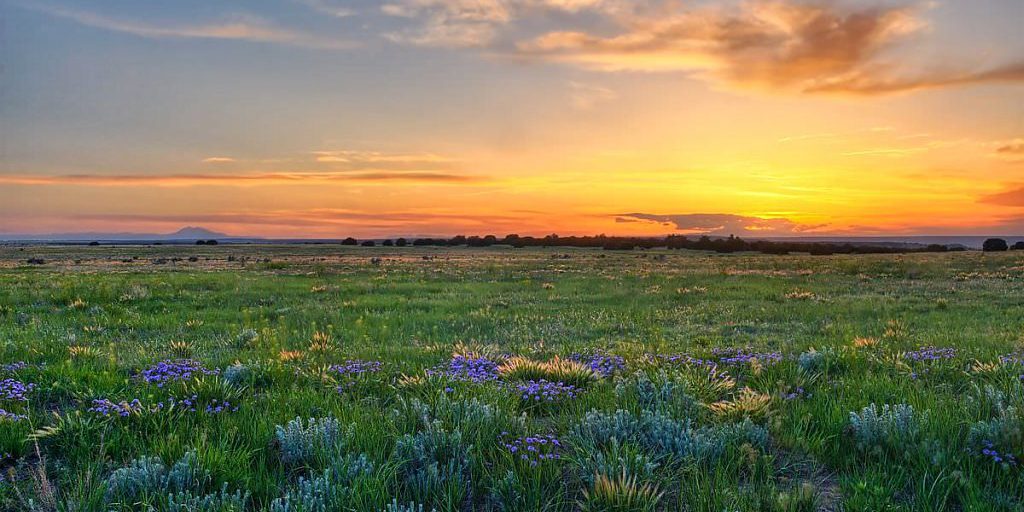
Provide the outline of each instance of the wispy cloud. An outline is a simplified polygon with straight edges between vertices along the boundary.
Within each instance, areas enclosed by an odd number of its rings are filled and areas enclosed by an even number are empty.
[[[342,168],[351,170],[368,169],[409,170],[438,170],[451,169],[459,160],[447,156],[430,153],[390,153],[375,151],[353,150],[319,150],[312,152],[316,162],[323,164],[330,164],[335,168]]]
[[[942,72],[924,73],[917,76],[893,76],[892,66],[881,66],[859,70],[844,76],[839,76],[808,87],[805,92],[820,93],[844,93],[856,95],[874,95],[907,92],[948,87],[985,84],[999,84],[1024,83],[1024,62],[1016,62],[974,71],[955,70]]]
[[[825,227],[825,225],[810,225],[798,223],[785,218],[767,218],[729,214],[669,214],[625,213],[615,215],[617,222],[646,222],[657,223],[681,233],[692,234],[752,236],[781,236],[811,233]]]
[[[156,175],[128,174],[111,175],[103,174],[76,174],[54,175],[10,174],[0,175],[0,184],[45,186],[50,185],[106,186],[138,186],[181,187],[211,185],[236,186],[304,184],[320,182],[357,182],[366,183],[407,182],[451,184],[482,182],[482,177],[454,173],[419,171],[375,171],[373,172],[290,172],[235,174],[170,174]]]
[[[149,38],[204,39],[232,40],[279,44],[317,49],[349,49],[360,45],[353,41],[321,36],[278,26],[255,17],[245,16],[222,22],[205,22],[193,24],[171,24],[119,19],[92,12],[75,10],[52,6],[28,4],[28,7],[54,16],[71,20],[82,25]]]
[[[889,60],[891,50],[928,27],[921,15],[923,7],[912,5],[885,6],[869,5],[844,6],[832,1],[756,0],[734,7],[714,6],[694,9],[668,2],[653,16],[618,16],[610,20],[620,26],[618,33],[607,35],[583,31],[552,31],[517,44],[518,56],[563,63],[601,71],[684,71],[703,79],[737,87],[809,93],[840,93],[856,95],[873,95],[961,85],[1004,82],[1024,82],[1021,63],[1012,63],[972,72],[953,67],[950,71],[914,74],[913,66]]]
[[[328,0],[294,0],[299,3],[305,5],[316,12],[337,18],[348,18],[356,15],[356,11],[349,7],[332,2]]]
[[[384,34],[387,39],[397,43],[422,46],[463,47],[482,47],[492,42],[496,33],[496,27],[511,20],[512,14],[506,3],[499,0],[406,0],[399,2],[382,5],[382,13],[392,16],[421,20],[417,25]]]
[[[588,110],[593,108],[599,104],[613,100],[618,97],[618,93],[611,89],[606,87],[596,85],[577,82],[569,82],[571,103],[573,107],[579,110]]]
[[[1014,140],[1001,141],[994,144],[995,148],[993,152],[994,156],[1005,161],[1016,163],[1024,163],[1024,139],[1012,139]]]
[[[203,163],[214,164],[233,163],[237,160],[231,157],[215,156],[207,157],[202,160]]]
[[[385,33],[384,37],[396,43],[420,46],[463,47],[486,47],[495,41],[501,29],[531,14],[552,11],[571,13],[593,10],[609,13],[619,11],[630,4],[630,0],[398,0],[382,5],[381,10],[386,15],[413,20],[413,25],[398,30]]]

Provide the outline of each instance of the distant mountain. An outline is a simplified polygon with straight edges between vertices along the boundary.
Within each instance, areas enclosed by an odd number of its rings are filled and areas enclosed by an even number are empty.
[[[188,226],[171,233],[160,234],[148,233],[129,233],[125,232],[117,233],[90,232],[74,233],[26,234],[0,234],[0,240],[9,241],[67,241],[71,242],[104,241],[190,241],[212,239],[231,239],[235,238],[226,234],[210,230],[202,227]]]
[[[173,233],[165,235],[156,235],[171,239],[205,239],[230,238],[228,235],[210,230],[202,227],[187,226]]]

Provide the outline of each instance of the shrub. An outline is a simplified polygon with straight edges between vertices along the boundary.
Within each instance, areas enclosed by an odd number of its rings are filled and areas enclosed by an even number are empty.
[[[435,427],[412,435],[406,435],[397,441],[394,452],[394,457],[398,462],[397,473],[406,490],[415,500],[444,504],[443,508],[451,510],[457,509],[468,498],[471,460],[469,452],[471,447],[463,444],[460,431],[449,432]]]
[[[353,487],[361,478],[368,477],[373,474],[374,466],[363,453],[357,456],[350,454],[336,457],[328,468],[312,477],[300,476],[296,484],[288,489],[284,495],[271,501],[270,512],[325,512],[338,509],[351,502],[353,495]]]
[[[611,477],[623,473],[639,477],[646,482],[654,479],[654,472],[660,465],[654,461],[650,457],[634,447],[613,442],[604,450],[584,453],[574,461],[580,479],[589,485],[594,485],[597,474]]]
[[[503,476],[492,483],[490,497],[497,509],[503,512],[513,512],[529,510],[525,493],[524,484],[515,471],[509,470]]]
[[[618,445],[633,444],[641,448],[645,453],[657,459],[670,458],[676,461],[700,464],[714,463],[728,448],[746,443],[758,448],[764,448],[768,442],[768,435],[766,430],[747,419],[740,423],[696,428],[690,420],[680,421],[645,410],[639,419],[626,411],[618,410],[613,415],[590,410],[581,422],[574,427],[572,434],[576,444],[584,451],[594,452]]]
[[[634,379],[626,380],[621,380],[616,384],[615,393],[620,400],[634,398],[641,409],[671,415],[680,415],[688,417],[696,417],[700,412],[700,404],[695,398],[688,394],[684,386],[668,376],[667,372],[661,371],[653,380],[645,373],[638,373]]]
[[[619,475],[613,477],[598,475],[590,489],[584,491],[583,499],[579,504],[581,509],[585,512],[646,512],[656,510],[657,505],[663,495],[653,484],[648,483],[640,484],[636,476],[630,476],[624,471]]]
[[[1008,245],[1006,240],[998,238],[990,238],[985,240],[982,247],[984,252],[1000,252],[1008,250]]]
[[[858,449],[866,451],[876,451],[886,448],[896,448],[904,444],[916,441],[921,433],[921,426],[927,415],[917,415],[912,406],[905,404],[900,404],[893,406],[887,404],[883,406],[880,413],[876,404],[872,403],[862,409],[860,413],[850,412],[850,426]]]
[[[237,491],[229,494],[227,483],[224,483],[219,492],[198,496],[189,491],[184,491],[168,496],[168,512],[245,512],[251,495],[247,492]]]
[[[239,387],[248,384],[254,380],[254,372],[251,366],[240,363],[236,363],[224,369],[223,374],[224,380],[233,386]]]
[[[573,428],[571,433],[574,440],[586,450],[591,451],[609,447],[613,444],[618,444],[635,441],[639,437],[642,427],[639,420],[632,414],[624,410],[618,410],[611,414],[592,410],[587,412],[579,423]]]
[[[384,512],[425,512],[424,505],[411,502],[407,504],[399,504],[397,499],[393,499],[392,503],[388,504]],[[436,512],[436,509],[431,509],[431,512]]]
[[[996,416],[990,420],[980,421],[971,426],[968,436],[968,445],[975,454],[983,456],[994,462],[1009,465],[1016,465],[1024,459],[1024,414],[1017,407],[1006,405],[1004,401],[1000,400],[995,402]]]
[[[815,373],[824,370],[826,363],[826,353],[817,351],[812,348],[811,350],[800,354],[798,361],[798,365],[801,371],[808,373]]]
[[[284,495],[273,500],[270,505],[270,512],[326,512],[334,509],[336,500],[334,486],[327,471],[323,474],[312,478],[300,477],[296,485],[288,489]]]
[[[720,399],[736,388],[736,380],[725,370],[720,368],[716,365],[686,365],[677,369],[675,373],[680,381],[684,383],[689,393],[701,401],[712,402]]]
[[[166,509],[171,512],[242,512],[249,501],[249,493],[238,491],[230,494],[226,483],[217,491],[206,494],[211,481],[210,474],[200,466],[196,453],[190,450],[169,468],[158,457],[143,457],[132,461],[129,465],[113,471],[105,481],[105,500],[108,505],[123,505],[137,507],[140,503],[157,504],[166,504]]]
[[[128,466],[120,468],[111,473],[106,480],[106,487],[105,498],[108,503],[121,501],[127,503],[133,503],[148,495],[162,493],[166,486],[167,478],[167,468],[159,457],[142,457],[131,462]]]
[[[399,398],[401,406],[391,414],[399,422],[405,420],[410,421],[409,430],[429,429],[439,425],[444,430],[460,432],[464,441],[474,444],[493,441],[504,432],[525,430],[526,417],[511,414],[506,410],[494,405],[483,402],[477,398],[467,400],[451,399],[448,394],[443,394],[432,405],[415,398],[407,400]],[[411,417],[402,418],[403,414]]]
[[[235,337],[235,344],[236,348],[243,348],[251,346],[258,338],[258,333],[255,329],[247,328],[240,331]]]
[[[354,432],[354,425],[343,428],[340,422],[332,417],[318,418],[310,418],[305,423],[300,416],[288,422],[284,427],[277,425],[276,430],[276,437],[281,453],[281,461],[286,464],[297,465],[309,465],[313,463],[324,464],[345,450],[347,444]]]
[[[602,375],[586,364],[579,362],[556,357],[549,361],[536,361],[523,357],[513,357],[508,359],[497,368],[502,377],[511,380],[559,382],[577,387],[584,387],[595,381],[600,380]]]
[[[771,395],[764,394],[745,387],[730,400],[716,402],[709,406],[712,412],[721,417],[740,419],[745,418],[764,418],[770,414]]]

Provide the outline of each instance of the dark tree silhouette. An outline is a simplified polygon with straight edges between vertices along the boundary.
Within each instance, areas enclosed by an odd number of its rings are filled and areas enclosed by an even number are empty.
[[[504,245],[516,248],[527,247],[565,247],[598,248],[608,250],[626,250],[662,248],[717,252],[721,253],[754,252],[782,255],[796,253],[826,256],[836,254],[883,254],[964,251],[964,247],[935,244],[927,245],[889,245],[885,244],[755,240],[749,241],[736,236],[716,237],[705,235],[693,240],[681,235],[670,235],[664,238],[644,237],[610,237],[605,235],[560,237],[554,234],[543,237],[524,236],[510,234],[500,239],[492,235],[480,236],[457,235],[450,238],[420,238],[410,241],[401,237],[394,242],[395,246],[404,247],[410,244],[417,247],[429,246],[442,247],[462,246],[483,247],[494,245]],[[360,245],[354,238],[346,238],[342,245]],[[374,246],[373,242],[363,242],[363,246]]]
[[[373,247],[376,245],[374,241],[370,240],[369,240],[362,242],[360,245],[364,247]]]
[[[1024,241],[1018,241],[1012,246],[1012,250],[1024,250]]]
[[[999,252],[1008,250],[1008,246],[1007,242],[1003,239],[997,238],[991,238],[986,240],[983,244],[983,251],[988,252]]]

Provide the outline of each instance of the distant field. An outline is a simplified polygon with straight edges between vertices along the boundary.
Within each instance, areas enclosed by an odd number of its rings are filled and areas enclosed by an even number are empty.
[[[343,248],[336,246],[0,247],[0,510],[333,511],[423,510],[566,511],[1024,510],[1024,253],[839,256],[715,255],[695,252],[540,249]]]

